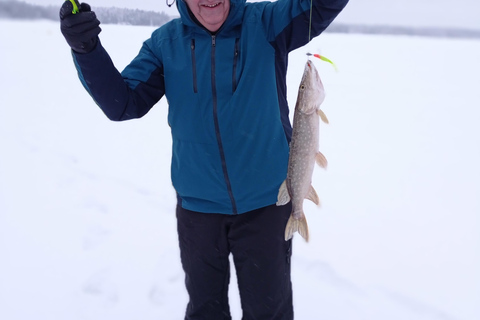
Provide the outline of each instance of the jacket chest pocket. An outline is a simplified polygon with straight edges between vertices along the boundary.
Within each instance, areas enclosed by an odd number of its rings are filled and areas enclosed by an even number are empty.
[[[238,64],[240,53],[240,44],[239,46],[240,39],[236,37],[230,59],[230,55],[228,55],[227,62],[230,66],[232,89],[233,94],[236,90],[238,82],[237,79],[237,70],[239,63]],[[199,69],[197,63],[198,63],[197,50],[195,39],[191,39],[190,44],[190,48],[192,71],[191,69],[193,82],[192,84],[193,92],[198,93],[199,84],[198,83],[198,71]],[[214,65],[212,64],[217,64],[217,58],[212,58],[214,59],[210,59],[212,65],[211,67],[213,72]],[[224,56],[220,56],[220,60],[225,58]],[[223,60],[221,62],[222,66],[225,61]],[[219,79],[214,79],[215,82]],[[215,51],[213,48],[213,55]],[[223,76],[222,79],[226,79]]]

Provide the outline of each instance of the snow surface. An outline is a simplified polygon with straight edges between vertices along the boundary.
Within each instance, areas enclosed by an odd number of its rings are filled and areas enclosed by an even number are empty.
[[[321,209],[304,202],[312,238],[308,245],[299,236],[294,240],[293,276],[296,319],[357,320],[480,320],[480,122],[480,41],[415,37],[325,34],[290,55],[288,79],[289,104],[294,105],[296,93],[308,51],[322,53],[338,65],[339,73],[326,63],[315,61],[328,93],[323,108],[331,124],[321,126],[321,150],[330,162],[327,170],[315,169],[313,181],[323,205]],[[0,320],[91,320],[182,319],[187,299],[179,257],[174,211],[175,198],[170,179],[171,138],[166,120],[167,103],[164,98],[143,119],[120,123],[110,122],[85,92],[77,78],[68,48],[55,22],[26,22],[0,20]],[[153,28],[104,25],[101,39],[120,69],[134,57]],[[230,291],[233,319],[242,318],[234,277]]]

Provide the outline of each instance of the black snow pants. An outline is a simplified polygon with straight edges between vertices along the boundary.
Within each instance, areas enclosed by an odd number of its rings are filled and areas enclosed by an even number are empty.
[[[192,212],[177,205],[177,218],[181,260],[186,277],[185,282],[189,297],[185,320],[227,320],[231,319],[228,301],[228,288],[230,276],[229,255],[232,253],[236,271],[243,315],[242,320],[293,320],[292,288],[290,275],[291,241],[284,241],[284,230],[291,212],[291,203],[284,206],[273,205],[238,215],[215,214]]]

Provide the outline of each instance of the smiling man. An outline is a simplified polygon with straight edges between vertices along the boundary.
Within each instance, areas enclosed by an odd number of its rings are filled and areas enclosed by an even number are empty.
[[[72,4],[67,0],[60,10],[61,30],[72,50],[73,59],[82,84],[110,120],[119,121],[143,117],[164,95],[169,101],[168,121],[172,136],[171,180],[177,194],[176,214],[181,259],[189,298],[185,320],[231,320],[228,301],[228,288],[230,276],[229,257],[232,253],[236,270],[244,320],[293,320],[292,288],[290,275],[291,241],[284,241],[284,230],[292,209],[290,204],[275,206],[279,187],[286,177],[290,142],[292,130],[286,96],[286,75],[289,52],[308,43],[310,33],[313,38],[323,32],[345,6],[348,0],[279,0],[275,2],[247,3],[243,0],[180,0],[176,3],[181,16],[154,31],[150,39],[145,41],[138,55],[122,72],[118,72],[98,37],[100,30],[98,19],[88,4],[82,3],[78,13],[72,14]],[[121,40],[128,46],[128,39]]]

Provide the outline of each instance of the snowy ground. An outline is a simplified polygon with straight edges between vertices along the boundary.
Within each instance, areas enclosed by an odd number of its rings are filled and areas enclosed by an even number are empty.
[[[328,94],[323,108],[332,124],[321,127],[321,150],[329,160],[328,171],[316,169],[313,182],[324,205],[320,210],[305,202],[312,240],[307,244],[298,236],[295,240],[293,268],[296,319],[355,320],[480,320],[480,140],[479,111],[480,91],[480,41],[376,36],[324,34],[290,56],[289,103],[294,102],[307,51],[323,53],[339,66],[338,74],[326,63],[316,62]],[[186,299],[176,237],[174,211],[175,199],[169,176],[170,135],[166,120],[166,101],[162,100],[144,119],[121,123],[110,122],[90,99],[77,79],[68,48],[55,22],[17,22],[0,20],[0,253],[0,320],[117,320],[182,319]],[[101,38],[119,68],[131,61],[152,28],[104,25]],[[230,291],[234,320],[241,317],[236,289],[233,284]]]

